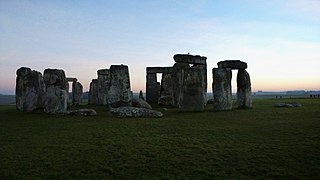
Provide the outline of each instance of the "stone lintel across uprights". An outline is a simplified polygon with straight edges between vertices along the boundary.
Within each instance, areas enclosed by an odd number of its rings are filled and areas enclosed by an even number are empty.
[[[77,78],[67,77],[66,80],[68,82],[77,82]]]
[[[173,58],[176,61],[174,62],[180,63],[197,64],[205,65],[206,63],[207,57],[198,55],[182,54],[175,54]]]
[[[239,69],[247,69],[247,63],[244,62],[239,60],[223,60],[225,61],[221,61],[217,63],[218,67],[221,68]]]
[[[148,74],[164,73],[171,73],[173,68],[171,67],[147,67],[146,70]]]

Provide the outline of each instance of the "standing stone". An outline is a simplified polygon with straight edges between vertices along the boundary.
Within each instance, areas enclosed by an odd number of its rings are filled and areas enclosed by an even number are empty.
[[[34,110],[43,108],[43,101],[45,90],[44,80],[41,73],[30,69],[26,67],[22,67],[17,70],[16,75],[17,73],[16,84],[16,109],[21,111],[25,111],[29,112]]]
[[[195,64],[193,67],[193,68],[197,68],[200,69],[200,70],[202,74],[202,85],[201,85],[203,88],[203,97],[205,101],[204,102],[206,106],[207,92],[207,65],[206,63],[203,65],[199,64]]]
[[[98,80],[96,79],[92,79],[92,83],[91,81],[90,86],[88,100],[88,104],[91,104],[96,105],[98,102]]]
[[[148,73],[148,69],[147,71],[147,75],[146,80],[147,78],[146,85],[146,101],[149,103],[154,103],[158,102],[159,96],[159,89],[157,81],[157,74],[155,73]]]
[[[214,98],[214,110],[219,110],[217,111],[224,110],[231,110],[232,108],[232,99],[231,82],[232,74],[231,69],[223,68],[214,68],[212,69],[213,77],[213,82],[212,86]]]
[[[75,82],[71,85],[73,85],[73,105],[78,106],[79,106],[81,102],[81,98],[83,93],[83,87],[81,83],[79,82]]]
[[[169,106],[173,105],[173,96],[172,79],[172,74],[170,73],[165,73],[165,71],[162,75],[161,83],[160,96],[159,101],[158,99],[158,104],[161,105]]]
[[[98,105],[107,105],[108,103],[108,90],[110,87],[110,70],[108,69],[101,69],[97,71],[98,77]]]
[[[143,94],[142,90],[140,90],[139,95],[139,99],[145,100]]]
[[[132,96],[130,82],[129,71],[128,66],[124,65],[111,65],[110,70],[110,86],[108,90],[108,105],[109,105],[113,108],[119,107],[122,106],[131,106],[132,100]]]
[[[66,84],[66,78],[65,74],[63,70],[53,69],[46,69],[44,72],[44,81],[46,85],[45,109],[46,112],[50,114],[65,113],[67,110],[67,104],[68,96]]]
[[[172,79],[173,85],[172,83],[173,99],[173,105],[177,107],[179,106],[180,92],[180,91],[182,87],[182,70],[190,67],[188,63],[175,63],[173,67],[172,74]]]
[[[237,78],[237,98],[238,108],[252,108],[251,88],[251,84],[250,77],[247,71],[243,69],[239,69],[238,71]]]
[[[201,70],[197,68],[187,68],[182,70],[182,86],[180,96],[179,108],[183,111],[204,111],[205,100],[203,94],[204,93],[203,88],[203,74]]]

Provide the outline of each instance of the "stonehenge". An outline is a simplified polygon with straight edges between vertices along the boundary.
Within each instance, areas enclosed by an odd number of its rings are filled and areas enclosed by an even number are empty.
[[[203,111],[206,103],[207,85],[207,72],[206,57],[201,56],[197,55],[196,56],[188,54],[177,54],[173,57],[175,64],[171,67],[146,67],[147,74],[146,91],[146,101],[150,103],[157,103],[160,105],[170,105],[178,107],[183,111]],[[193,104],[187,100],[189,95],[196,105],[198,102],[202,102],[201,106],[196,108],[191,107],[187,104]],[[185,84],[192,84],[196,83],[200,88],[201,92],[194,89],[193,85],[182,85]],[[157,78],[157,73],[161,73],[162,75],[160,86],[158,85]],[[199,85],[194,81],[201,80]],[[196,73],[190,73],[194,71]],[[194,94],[196,91],[196,95]],[[200,98],[199,93],[201,96]]]
[[[134,111],[138,110],[142,112],[147,112],[144,109],[152,109],[149,103],[156,103],[159,105],[177,107],[182,111],[204,111],[207,103],[213,104],[214,111],[232,110],[232,93],[231,88],[232,70],[237,70],[237,109],[243,109],[252,108],[251,85],[250,76],[247,70],[247,63],[239,60],[225,60],[217,63],[218,67],[212,69],[212,85],[213,99],[207,100],[207,58],[199,55],[181,54],[175,54],[173,58],[175,62],[173,66],[165,67],[146,67],[146,97],[144,98],[141,89],[138,99],[133,99],[133,93],[131,89],[129,70],[128,65],[111,65],[109,69],[101,69],[97,70],[97,78],[91,80],[88,95],[88,104],[93,105],[101,105],[106,106],[109,110],[121,107],[135,107],[133,108],[127,108],[125,112],[135,113]],[[82,103],[83,87],[81,83],[75,77],[66,77],[64,70],[60,69],[45,69],[43,74],[27,67],[21,67],[16,72],[16,110],[30,112],[37,110],[42,110],[49,114],[69,114],[86,115],[90,114],[95,115],[94,110],[78,110],[68,111],[69,87],[69,83],[72,83],[72,106],[78,106]],[[157,73],[162,75],[161,82],[157,81]],[[134,108],[144,108],[142,110]]]
[[[227,60],[223,61],[217,62],[218,68],[213,68],[212,72],[213,76],[213,80],[212,89],[214,96],[214,110],[220,111],[221,110],[232,110],[232,101],[231,82],[232,74],[231,70],[235,69],[238,70],[237,79],[237,104],[239,109],[252,108],[251,85],[250,77],[248,72],[246,70],[248,64],[239,60]]]

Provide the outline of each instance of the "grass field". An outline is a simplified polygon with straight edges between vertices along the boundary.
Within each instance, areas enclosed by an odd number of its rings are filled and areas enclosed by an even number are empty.
[[[181,113],[176,108],[163,112],[165,117],[156,119],[140,118],[121,119],[113,117],[102,107],[83,106],[96,109],[99,115],[92,117],[64,116],[56,116],[39,113],[32,114],[15,111],[15,106],[0,106],[0,178],[52,178],[57,179],[75,178],[162,179],[199,179],[216,177],[231,178],[273,178],[282,177],[299,179],[304,178],[320,179],[320,99],[275,99],[271,100],[260,99],[253,101],[254,108],[249,110],[237,110],[222,112],[212,112],[210,104],[206,112],[198,113]],[[284,102],[286,101],[300,102],[303,106],[299,108],[276,108],[272,106],[276,102]]]

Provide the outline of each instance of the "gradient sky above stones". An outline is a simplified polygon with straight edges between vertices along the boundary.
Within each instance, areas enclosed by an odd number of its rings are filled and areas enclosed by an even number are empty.
[[[108,68],[113,64],[125,64],[129,66],[132,91],[137,92],[141,89],[145,92],[145,67],[150,66],[170,66],[174,65],[173,54],[182,53],[198,54],[207,57],[208,69],[208,91],[211,91],[212,76],[211,71],[218,61],[229,59],[239,59],[248,63],[248,71],[251,77],[253,91],[261,90],[266,91],[299,90],[320,90],[320,0],[314,0],[173,0],[103,0],[99,1],[61,0],[0,0],[0,94],[14,94],[15,88],[15,71],[23,65],[42,72],[47,68],[60,68],[65,70],[67,76],[77,78],[84,86],[84,90],[88,90],[91,79],[96,78],[97,69]],[[236,71],[233,71],[233,91],[236,92]]]

